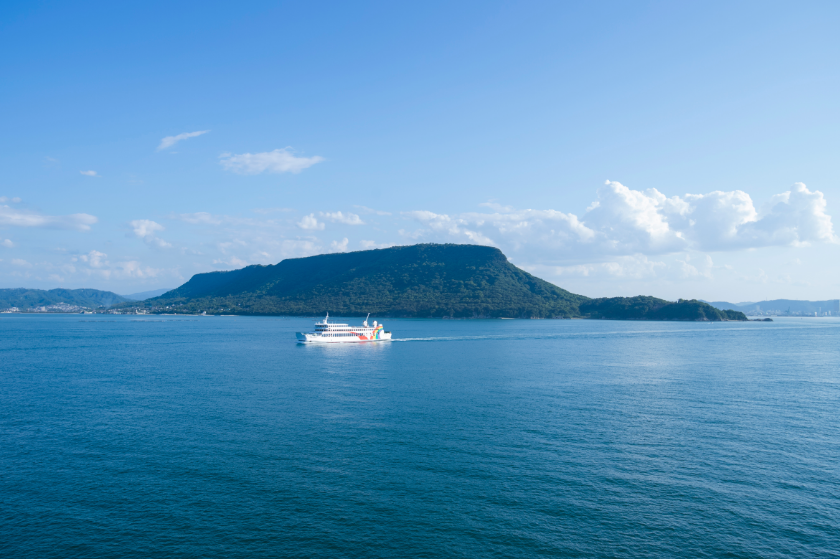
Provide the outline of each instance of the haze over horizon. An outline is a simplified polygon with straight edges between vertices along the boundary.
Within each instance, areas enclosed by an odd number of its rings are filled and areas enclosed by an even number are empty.
[[[120,5],[7,3],[0,10],[0,42],[6,87],[1,89],[0,288],[95,288],[126,294],[179,286],[196,273],[275,263],[290,257],[427,242],[487,244],[500,248],[514,264],[569,291],[593,297],[639,294],[733,302],[772,299],[838,299],[838,239],[832,218],[840,193],[836,172],[840,46],[833,25],[840,13],[837,3],[813,2],[793,7],[758,3],[560,5],[553,3],[425,3],[421,5],[248,3],[233,10],[206,3]]]

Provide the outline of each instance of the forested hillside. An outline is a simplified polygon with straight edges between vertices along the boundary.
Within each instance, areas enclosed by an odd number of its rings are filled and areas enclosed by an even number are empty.
[[[672,302],[648,296],[637,296],[635,297],[623,297],[592,299],[587,301],[580,305],[580,312],[592,318],[598,318],[628,320],[674,320],[697,321],[712,321],[735,320],[744,321],[748,319],[742,312],[730,310],[721,310],[701,301],[681,299],[677,302]]]
[[[18,307],[22,309],[40,306],[47,306],[62,303],[92,308],[105,307],[124,302],[129,301],[113,292],[93,289],[58,289],[46,290],[19,288],[12,289],[0,289],[0,308]]]
[[[476,245],[422,244],[348,253],[329,254],[285,260],[275,265],[255,265],[232,271],[197,274],[183,285],[158,297],[121,306],[143,308],[156,312],[317,316],[328,312],[336,316],[363,316],[368,313],[378,317],[525,318],[594,318],[648,320],[747,320],[741,312],[719,310],[703,302],[694,300],[674,302],[648,297],[590,299],[567,291],[517,268],[496,248]]]
[[[578,307],[587,297],[573,294],[517,268],[498,249],[484,246],[424,244],[358,252],[331,254],[285,260],[275,265],[251,266],[235,271],[198,274],[182,286],[161,296],[142,302],[145,307],[170,307],[182,312],[218,312],[239,314],[319,315],[328,311],[336,315],[362,315],[369,312],[377,316],[416,317],[507,317],[542,318],[579,316]]]

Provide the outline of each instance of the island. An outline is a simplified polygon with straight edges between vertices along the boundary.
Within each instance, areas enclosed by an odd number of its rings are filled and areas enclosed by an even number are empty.
[[[740,311],[728,310],[720,310],[707,303],[697,300],[688,300],[680,299],[675,303],[649,296],[637,296],[635,297],[623,297],[591,299],[581,304],[579,308],[581,313],[589,318],[623,320],[667,320],[690,321],[747,321],[746,315]]]
[[[473,318],[579,318],[633,320],[745,321],[747,316],[737,311],[722,311],[698,300],[670,302],[652,297],[608,298],[593,299],[564,290],[513,265],[499,249],[487,246],[448,244],[420,244],[379,249],[287,259],[273,265],[254,265],[236,270],[196,274],[185,284],[160,296],[140,302],[124,303],[115,307],[138,312],[194,314],[317,316],[327,312],[339,316],[363,316],[369,313],[378,317]]]
[[[0,312],[18,312],[75,313],[107,308],[117,304],[130,302],[129,299],[112,292],[93,289],[55,289],[47,290],[20,288],[6,288],[0,290]]]

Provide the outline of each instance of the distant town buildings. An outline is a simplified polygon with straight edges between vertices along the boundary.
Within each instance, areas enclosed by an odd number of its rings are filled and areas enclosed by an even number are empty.
[[[815,312],[796,311],[784,310],[786,311],[776,310],[761,310],[760,307],[753,310],[744,311],[747,316],[756,316],[781,317],[786,316],[797,317],[823,317],[840,316],[837,312],[829,311],[813,311]]]

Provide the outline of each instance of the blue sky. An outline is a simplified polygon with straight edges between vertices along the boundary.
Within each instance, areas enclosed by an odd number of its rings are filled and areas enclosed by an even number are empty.
[[[419,242],[474,242],[499,246],[516,264],[567,289],[590,296],[644,294],[744,301],[768,298],[836,298],[839,294],[837,237],[831,220],[840,196],[838,180],[840,44],[835,27],[840,8],[836,3],[519,2],[395,3],[115,3],[5,2],[0,10],[0,121],[0,287],[93,287],[125,293],[180,285],[194,273],[276,262],[289,257]]]

